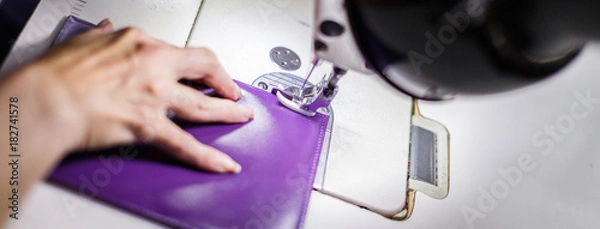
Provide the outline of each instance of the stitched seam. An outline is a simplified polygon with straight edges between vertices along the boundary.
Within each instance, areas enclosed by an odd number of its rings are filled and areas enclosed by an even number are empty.
[[[316,152],[313,157],[312,166],[311,164],[310,174],[309,185],[306,191],[305,196],[305,200],[302,207],[302,211],[300,221],[297,226],[297,229],[303,228],[306,217],[307,212],[311,194],[313,189],[312,184],[316,175],[316,170],[318,163],[319,156],[322,150],[324,139],[324,132],[326,131],[329,119],[327,117],[329,116],[320,116],[320,130],[319,134],[318,143],[315,150]]]

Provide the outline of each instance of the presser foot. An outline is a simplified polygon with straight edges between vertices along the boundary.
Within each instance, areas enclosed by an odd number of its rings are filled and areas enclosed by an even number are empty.
[[[313,116],[317,113],[316,109],[315,111],[310,110],[307,105],[313,102],[315,85],[313,86],[302,89],[293,86],[284,88],[280,85],[272,91],[277,97],[280,103],[287,108],[291,110],[306,116]]]

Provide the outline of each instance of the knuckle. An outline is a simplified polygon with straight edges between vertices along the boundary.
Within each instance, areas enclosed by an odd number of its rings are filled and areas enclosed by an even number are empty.
[[[204,75],[205,78],[210,79],[218,78],[217,75],[218,71],[219,73],[220,66],[218,62],[211,60],[206,60],[203,65],[202,67],[204,68],[204,72],[209,73]]]
[[[151,109],[137,109],[137,116],[131,121],[136,138],[140,141],[147,142],[163,141],[166,139],[159,139],[160,131],[165,128],[164,123],[159,114]]]
[[[173,60],[173,53],[169,46],[163,44],[155,43],[143,43],[139,45],[138,51],[144,59],[146,61],[150,64],[154,66],[171,66],[169,65]]]
[[[142,129],[146,127],[150,126],[156,122],[158,118],[156,114],[156,112],[152,112],[151,109],[143,108],[139,108],[137,114],[137,119],[134,121],[138,128]]]
[[[153,126],[149,125],[148,122],[143,121],[142,122],[143,118],[141,118],[136,121],[134,121],[133,126],[135,138],[139,141],[148,142],[148,141],[152,141],[155,139],[156,133],[156,132]]]
[[[217,72],[220,68],[220,64],[218,62],[214,61],[209,61],[206,66],[210,72]]]
[[[148,125],[144,125],[141,129],[140,136],[139,135],[141,141],[147,142],[154,141],[156,137],[156,131],[152,126]]]
[[[205,47],[200,47],[202,48],[198,48],[198,52],[205,58],[216,59],[216,54],[211,50]]]
[[[211,109],[210,108],[211,106],[209,104],[210,101],[203,101],[199,100],[196,105],[197,109],[202,110],[200,111],[205,110]]]
[[[171,95],[170,102],[176,104],[188,104],[191,100],[187,94],[185,93],[180,89],[178,89],[171,91]]]
[[[144,89],[145,93],[149,95],[152,98],[160,100],[160,99],[164,93],[166,85],[166,84],[160,82],[160,81],[155,80],[150,82],[149,82],[145,85]]]
[[[212,51],[209,49],[205,48],[201,48],[200,51],[200,56],[205,60],[203,61],[205,69],[210,72],[215,72],[219,70],[221,66],[217,59],[216,54]]]
[[[121,31],[118,34],[115,39],[115,43],[117,44],[122,43],[131,43],[137,40],[141,32],[140,33],[139,29],[133,28],[126,28]]]
[[[160,54],[161,49],[158,46],[149,44],[140,44],[138,49],[141,54],[149,56],[154,56],[158,54]]]
[[[141,29],[130,27],[121,30],[116,33],[115,36],[110,43],[109,46],[113,48],[110,49],[123,49],[123,47],[131,47],[131,45],[134,51],[139,45],[140,38],[143,33]]]
[[[124,29],[123,29],[121,33],[121,37],[128,38],[137,38],[143,35],[144,35],[144,31],[141,29],[137,27],[129,27]]]

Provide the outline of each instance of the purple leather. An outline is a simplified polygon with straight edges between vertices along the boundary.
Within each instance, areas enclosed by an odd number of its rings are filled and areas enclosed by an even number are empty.
[[[225,228],[230,229],[261,228],[302,228],[322,144],[328,121],[328,116],[318,114],[313,117],[302,116],[281,106],[274,95],[242,83],[238,83],[245,96],[237,102],[253,107],[256,118],[245,124],[202,124],[180,123],[185,129],[200,141],[225,152],[244,167],[240,174],[216,174],[199,171],[169,158],[167,154],[150,146],[133,146],[107,150],[103,152],[78,154],[64,160],[50,176],[50,180],[91,196],[170,226],[181,228]]]
[[[53,45],[61,42],[68,39],[83,33],[89,30],[90,29],[95,27],[95,25],[91,23],[78,18],[73,16],[68,16],[65,21],[65,22],[62,27],[55,39],[53,43]]]

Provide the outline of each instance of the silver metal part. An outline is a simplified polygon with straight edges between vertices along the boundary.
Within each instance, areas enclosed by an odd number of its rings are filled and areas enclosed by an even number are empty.
[[[307,116],[314,116],[320,109],[329,107],[332,101],[335,97],[337,95],[338,89],[337,83],[342,76],[346,74],[347,70],[334,66],[333,71],[329,76],[325,75],[319,83],[313,86],[305,87],[301,89],[294,86],[290,87],[278,87],[273,91],[277,96],[282,105],[294,111]]]
[[[266,91],[270,92],[274,89],[278,88],[281,85],[285,87],[290,87],[294,86],[300,88],[305,81],[305,80],[300,77],[290,73],[280,72],[271,72],[260,76],[252,82],[252,86],[254,86]],[[310,87],[314,85],[310,82],[306,82],[306,86]]]
[[[301,78],[293,74],[277,72],[265,74],[253,81],[252,85],[260,89],[270,92],[279,87],[288,88],[294,88],[298,89],[305,83],[305,87],[311,88],[315,85],[309,82],[306,82]],[[329,121],[323,141],[322,148],[316,173],[313,185],[314,189],[321,189],[325,179],[325,175],[330,146],[331,142],[332,130],[334,122],[334,115],[333,110],[330,105],[329,107],[320,110],[321,113],[329,115]]]
[[[450,172],[449,168],[450,164],[449,151],[449,131],[440,123],[422,116],[418,113],[412,117],[412,123],[410,139],[410,155],[409,178],[408,185],[409,189],[415,190],[436,199],[445,199],[449,192]],[[418,107],[415,102],[416,109]]]
[[[263,90],[276,94],[277,91],[281,92],[288,99],[292,99],[292,97],[299,97],[300,93],[300,89],[304,83],[305,87],[303,91],[302,95],[309,95],[314,93],[313,91],[316,86],[309,82],[305,82],[305,80],[300,77],[290,73],[280,72],[273,72],[262,75],[253,81],[252,85]],[[333,120],[333,110],[331,106],[322,107],[317,111],[323,114],[330,115],[330,124]]]
[[[270,50],[270,59],[281,68],[285,70],[292,71],[298,70],[301,66],[301,59],[296,53],[289,49],[284,47],[276,47]]]
[[[437,142],[435,133],[418,126],[412,126],[411,129],[410,168],[409,175],[411,179],[423,181],[435,186],[437,182],[436,172],[437,174],[436,143]]]

